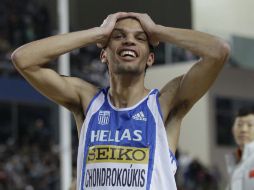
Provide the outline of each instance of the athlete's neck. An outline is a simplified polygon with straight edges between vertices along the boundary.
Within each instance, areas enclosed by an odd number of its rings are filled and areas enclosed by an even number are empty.
[[[123,108],[130,107],[134,105],[144,98],[149,92],[149,90],[144,87],[144,77],[142,76],[136,76],[119,75],[115,76],[111,76],[110,81],[110,85],[109,94],[111,102],[115,107],[119,108]]]

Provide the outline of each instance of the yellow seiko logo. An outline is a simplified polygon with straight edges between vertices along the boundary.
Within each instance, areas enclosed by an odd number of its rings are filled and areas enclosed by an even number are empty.
[[[89,149],[87,159],[87,164],[92,163],[102,163],[106,162],[117,163],[130,163],[147,164],[149,159],[149,148],[145,148],[129,147],[123,146],[103,145],[97,145],[99,146],[95,146],[89,147]]]

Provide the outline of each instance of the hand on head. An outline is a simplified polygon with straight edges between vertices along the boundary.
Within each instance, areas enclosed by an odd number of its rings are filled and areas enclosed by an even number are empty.
[[[139,13],[129,12],[128,15],[129,17],[133,17],[139,20],[140,23],[143,29],[146,33],[147,34],[149,39],[149,43],[153,46],[157,46],[159,45],[159,41],[156,36],[155,33],[156,25],[149,15],[145,13]]]
[[[96,45],[100,48],[104,48],[108,42],[110,36],[115,26],[116,22],[120,19],[129,17],[133,17],[137,19],[140,23],[143,29],[146,33],[147,34],[149,39],[149,43],[153,46],[158,46],[159,42],[156,37],[154,32],[156,25],[150,17],[149,15],[145,14],[130,12],[117,12],[119,13],[110,14],[103,22],[100,27],[103,31],[103,39]]]
[[[100,48],[104,48],[106,45],[111,34],[111,33],[113,30],[115,26],[115,24],[117,21],[119,19],[127,17],[127,13],[125,12],[120,12],[116,13],[108,15],[108,16],[103,22],[100,27],[103,31],[103,34],[104,38],[100,41],[102,42],[97,43],[97,46]]]

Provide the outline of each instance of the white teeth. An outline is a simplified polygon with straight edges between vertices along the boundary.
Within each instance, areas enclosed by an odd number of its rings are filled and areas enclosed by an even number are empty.
[[[136,55],[134,51],[127,50],[123,50],[120,54],[122,57],[125,56],[129,56],[136,57]]]

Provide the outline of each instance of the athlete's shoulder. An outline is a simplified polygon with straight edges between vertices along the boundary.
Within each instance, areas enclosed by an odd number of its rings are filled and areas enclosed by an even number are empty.
[[[100,89],[94,85],[80,78],[67,76],[62,76],[70,85],[74,87],[75,93],[77,94],[79,99],[80,99],[80,104],[79,106],[75,105],[73,110],[72,108],[72,112],[77,112],[86,110],[90,102],[93,98],[99,91]],[[66,91],[67,91],[71,89],[66,89]]]

